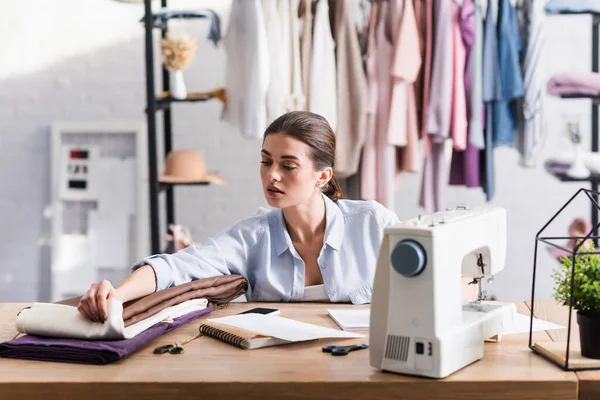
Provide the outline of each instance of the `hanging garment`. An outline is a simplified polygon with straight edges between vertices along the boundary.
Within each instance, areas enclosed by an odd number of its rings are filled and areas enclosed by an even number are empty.
[[[285,104],[289,93],[290,83],[290,75],[289,58],[285,56],[290,52],[287,47],[289,43],[283,34],[283,20],[278,8],[278,2],[274,2],[270,0],[262,0],[262,5],[263,15],[268,43],[268,50],[270,70],[270,76],[267,94],[267,119],[269,122],[274,120],[285,112]]]
[[[301,46],[301,58],[302,80],[302,85],[305,98],[305,109],[308,110],[310,103],[310,94],[309,90],[310,86],[310,80],[312,45],[313,40],[312,37],[313,22],[312,9],[312,0],[301,0],[299,7],[299,12],[302,18],[302,30],[300,46]]]
[[[299,34],[300,30],[299,19],[296,12],[300,4],[300,0],[285,0],[280,6],[280,15],[283,20],[289,21],[283,24],[283,35],[289,43],[287,47],[289,52],[288,56],[289,60],[290,75],[289,84],[289,93],[286,102],[286,112],[293,111],[306,110],[306,99],[303,91],[300,46]]]
[[[414,0],[423,2],[421,9],[421,19],[423,27],[422,31],[424,46],[424,60],[422,69],[423,75],[423,79],[420,105],[421,109],[420,124],[420,136],[423,140],[423,145],[425,158],[430,157],[430,140],[427,131],[427,109],[429,101],[432,60],[433,36],[433,0]]]
[[[462,36],[460,22],[460,10],[457,4],[453,2],[452,9],[453,57],[453,75],[452,98],[451,125],[451,134],[454,150],[465,151],[467,144],[467,133],[468,129],[467,122],[467,110],[465,84],[466,51]]]
[[[498,57],[498,35],[496,25],[498,18],[498,0],[489,0],[487,7],[484,28],[483,71],[483,83],[482,94],[485,105],[485,125],[484,138],[485,136],[484,148],[480,154],[480,181],[488,201],[492,198],[495,193],[493,147],[493,133],[494,125],[493,104],[495,100],[499,99],[501,95],[500,74],[500,69]]]
[[[419,172],[421,160],[419,145],[419,126],[417,118],[417,109],[415,89],[415,82],[421,68],[422,63],[419,34],[415,12],[412,0],[404,0],[400,9],[400,2],[396,3],[398,7],[393,30],[395,34],[394,47],[394,56],[392,68],[392,95],[389,114],[390,114],[388,130],[389,144],[397,146],[397,157],[398,171],[413,172]]]
[[[393,209],[394,205],[395,173],[396,169],[396,148],[388,144],[388,128],[390,101],[391,68],[393,57],[393,46],[391,40],[386,34],[386,19],[390,10],[389,2],[373,3],[371,17],[369,23],[369,38],[367,60],[368,99],[368,118],[366,139],[363,151],[361,185],[362,199],[374,199],[388,208]]]
[[[444,0],[433,0],[433,20],[435,24],[433,29],[435,33],[432,58],[432,67],[429,97],[429,103],[427,111],[427,132],[431,146],[430,155],[425,157],[424,167],[419,204],[428,212],[432,212],[443,209],[444,202],[444,194],[448,173],[444,157],[444,142],[450,135],[453,75],[453,69],[452,8],[455,2]]]
[[[378,2],[372,4],[366,31],[366,48],[365,71],[367,82],[367,125],[365,135],[365,143],[363,147],[360,168],[361,166],[361,182],[360,187],[362,199],[375,199],[377,194],[376,157],[375,133],[378,98],[378,82],[376,78],[375,67],[377,60],[375,34],[380,6]]]
[[[472,114],[473,112],[473,98],[477,96],[481,102],[481,80],[477,81],[475,78],[474,67],[478,70],[477,75],[481,77],[481,53],[479,53],[479,64],[472,61],[477,56],[475,47],[477,27],[477,17],[478,9],[473,0],[464,0],[460,13],[460,27],[462,39],[465,47],[466,54],[465,65],[465,92],[467,100],[466,104],[469,135],[470,136],[471,129],[473,121],[478,120],[474,123],[478,123],[481,130],[481,116],[482,104],[478,104],[476,109],[480,116],[474,118]],[[453,185],[464,185],[469,188],[480,187],[479,170],[479,149],[472,144],[469,136],[466,145],[466,149],[463,151],[454,150],[452,155],[449,184]],[[479,24],[481,21],[481,16],[479,15]],[[477,95],[474,95],[474,91],[478,91]],[[474,85],[480,85],[476,89]],[[481,37],[479,41],[481,44]],[[483,131],[481,135],[483,138]]]
[[[469,103],[470,107],[469,120],[469,143],[479,149],[483,149],[485,144],[484,133],[484,111],[483,88],[483,49],[484,39],[483,16],[481,5],[482,0],[466,1],[463,5],[465,12],[462,19],[469,26],[471,17],[469,16],[472,3],[472,10],[474,29],[469,66],[470,72],[468,80],[470,84],[470,88]]]
[[[391,85],[391,71],[394,54],[393,42],[386,32],[388,26],[385,21],[390,17],[391,9],[389,2],[384,2],[381,8],[379,21],[376,31],[377,62],[375,69],[378,82],[378,99],[376,119],[375,141],[376,149],[376,170],[375,179],[377,183],[376,200],[389,209],[394,209],[394,204],[396,169],[396,148],[389,143],[388,127],[389,121]]]
[[[309,93],[312,95],[309,103],[309,111],[323,116],[329,123],[334,132],[336,133],[338,112],[337,103],[337,93],[335,45],[331,32],[329,13],[329,6],[327,0],[319,0],[317,4],[314,19],[313,41],[312,46],[310,78],[310,82]]]
[[[233,0],[227,32],[223,40],[224,46],[227,56],[227,62],[225,78],[228,101],[222,115],[222,119],[236,126],[246,138],[262,138],[266,125],[266,105],[270,74],[268,43],[260,0]]]
[[[521,156],[521,165],[527,167],[534,167],[542,145],[544,134],[543,122],[544,114],[544,97],[543,93],[544,87],[543,55],[544,51],[544,22],[545,16],[543,2],[531,0],[525,0],[524,3],[526,19],[525,23],[526,36],[527,40],[525,57],[523,63],[525,93],[521,103],[522,126],[517,131],[517,147]]]
[[[336,134],[336,154],[334,170],[338,179],[348,177],[358,173],[360,155],[365,139],[367,104],[367,84],[362,62],[361,51],[351,9],[349,3],[345,1],[335,1],[334,26],[336,57],[337,96],[338,114]]]
[[[426,45],[426,30],[424,7],[424,0],[412,0],[418,35],[419,47],[419,52],[421,59],[421,67],[418,72],[417,76],[413,85],[414,87],[416,106],[416,111],[419,128],[419,138],[422,138],[421,128],[422,130],[421,124],[423,112],[422,106],[423,100],[424,70]]]
[[[455,1],[437,0],[433,0],[433,20],[435,23],[434,30],[435,34],[431,76],[429,102],[427,112],[427,132],[431,135],[431,139],[439,143],[450,137],[451,112],[452,98],[452,84],[453,80],[452,75],[453,46],[452,23],[452,8]]]
[[[500,0],[498,18],[498,41],[499,63],[499,76],[501,84],[500,96],[494,103],[494,133],[493,138],[495,146],[505,145],[510,146],[514,145],[514,137],[517,124],[516,106],[515,99],[524,95],[523,79],[520,66],[520,60],[521,44],[517,18],[515,10],[510,0]]]

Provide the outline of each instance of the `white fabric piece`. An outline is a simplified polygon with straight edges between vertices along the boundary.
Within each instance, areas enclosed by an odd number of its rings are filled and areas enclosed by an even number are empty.
[[[324,116],[335,133],[337,126],[337,78],[335,54],[335,43],[332,37],[329,16],[329,8],[327,0],[319,0],[316,9],[314,18],[313,39],[313,43],[311,59],[310,83],[309,94],[310,92],[309,111]]]
[[[324,284],[318,285],[308,286],[304,288],[304,294],[303,301],[329,301],[329,298],[326,292]]]
[[[190,300],[165,309],[151,317],[126,327],[122,318],[123,304],[117,299],[108,299],[108,319],[103,323],[93,322],[84,317],[75,307],[61,304],[47,303],[34,303],[30,308],[22,310],[16,319],[15,326],[18,332],[40,336],[92,340],[109,340],[130,339],[161,321],[173,319],[186,314],[207,308],[208,303],[207,298]]]
[[[260,0],[233,0],[227,32],[223,40],[223,44],[227,57],[225,84],[227,95],[227,105],[223,112],[222,119],[237,127],[245,138],[262,138],[266,127],[266,105],[271,71],[269,59],[268,42]]]
[[[545,132],[544,125],[544,93],[546,89],[545,74],[543,68],[543,56],[545,44],[544,39],[544,26],[545,14],[543,2],[528,0],[529,13],[528,30],[528,40],[523,68],[524,68],[524,81],[525,93],[523,99],[523,108],[524,124],[523,131],[518,133],[518,146],[521,156],[521,164],[526,167],[534,167],[537,163],[537,158],[543,144]]]
[[[305,110],[306,104],[306,99],[303,92],[302,83],[301,55],[300,50],[300,38],[301,28],[299,19],[296,11],[299,7],[299,0],[291,0],[288,7],[285,0],[280,6],[280,17],[284,20],[287,14],[288,23],[283,22],[283,35],[289,42],[287,49],[289,52],[290,66],[290,86],[289,95],[286,104],[286,111],[292,111]]]
[[[289,81],[290,75],[289,60],[285,55],[290,51],[286,48],[289,44],[283,34],[283,21],[279,15],[278,2],[270,0],[262,0],[262,7],[268,43],[269,62],[271,71],[267,95],[267,119],[269,122],[274,120],[285,112],[285,104],[288,94],[290,85]]]

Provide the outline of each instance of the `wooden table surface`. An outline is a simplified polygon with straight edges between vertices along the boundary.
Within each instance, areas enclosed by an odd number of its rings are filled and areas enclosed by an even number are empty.
[[[320,350],[324,344],[346,344],[368,342],[368,338],[336,340],[325,339],[309,342],[251,350],[242,350],[208,337],[201,337],[185,346],[185,353],[180,355],[154,355],[151,350],[158,345],[171,343],[196,334],[201,320],[196,320],[159,338],[140,351],[118,362],[102,366],[28,361],[0,358],[0,399],[14,399],[23,400],[36,398],[69,400],[150,398],[155,399],[309,399],[324,398],[333,399],[484,399],[488,400],[519,399],[569,400],[578,398],[578,376],[588,387],[595,387],[599,374],[592,373],[578,374],[564,371],[532,352],[528,347],[528,333],[504,336],[499,343],[486,343],[484,358],[442,380],[414,377],[379,371],[369,365],[368,350],[358,351],[343,357],[334,357]],[[279,308],[283,316],[332,328],[338,327],[327,315],[327,308],[346,309],[368,307],[337,304],[283,303],[260,303],[260,306]],[[17,312],[27,304],[0,303],[0,342],[15,337],[14,320]],[[203,318],[212,318],[239,313],[256,305],[251,303],[232,303],[226,308],[216,311]],[[553,340],[546,332],[535,332],[534,341]],[[528,315],[527,302],[516,302],[518,311]],[[548,303],[548,312],[560,308],[554,303]]]
[[[546,301],[536,301],[534,304],[534,315],[539,318],[567,327],[569,318],[568,313],[568,307],[561,306],[554,302]],[[578,379],[579,387],[579,400],[596,400],[600,399],[600,370],[592,370],[590,371],[579,371],[575,372]],[[548,331],[546,332],[553,341],[562,342],[566,342],[567,334],[567,329]],[[571,314],[571,341],[578,342],[579,338],[578,325],[576,319],[576,312],[574,309]],[[526,302],[527,307],[530,309],[530,302]]]

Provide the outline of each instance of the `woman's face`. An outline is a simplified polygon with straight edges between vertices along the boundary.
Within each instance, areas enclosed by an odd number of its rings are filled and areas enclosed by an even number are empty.
[[[299,140],[284,134],[270,134],[265,138],[261,155],[261,165],[260,170],[263,190],[268,203],[271,207],[283,208],[300,204],[308,204],[310,199],[319,188],[319,184],[322,179],[323,172],[314,170],[314,165],[309,156],[310,147]]]

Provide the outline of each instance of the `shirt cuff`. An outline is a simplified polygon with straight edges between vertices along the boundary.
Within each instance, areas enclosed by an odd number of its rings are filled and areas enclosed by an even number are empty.
[[[172,271],[170,267],[166,261],[159,255],[155,256],[148,257],[136,264],[132,268],[132,272],[138,269],[144,265],[149,265],[154,269],[156,287],[156,291],[162,290],[172,286]]]

